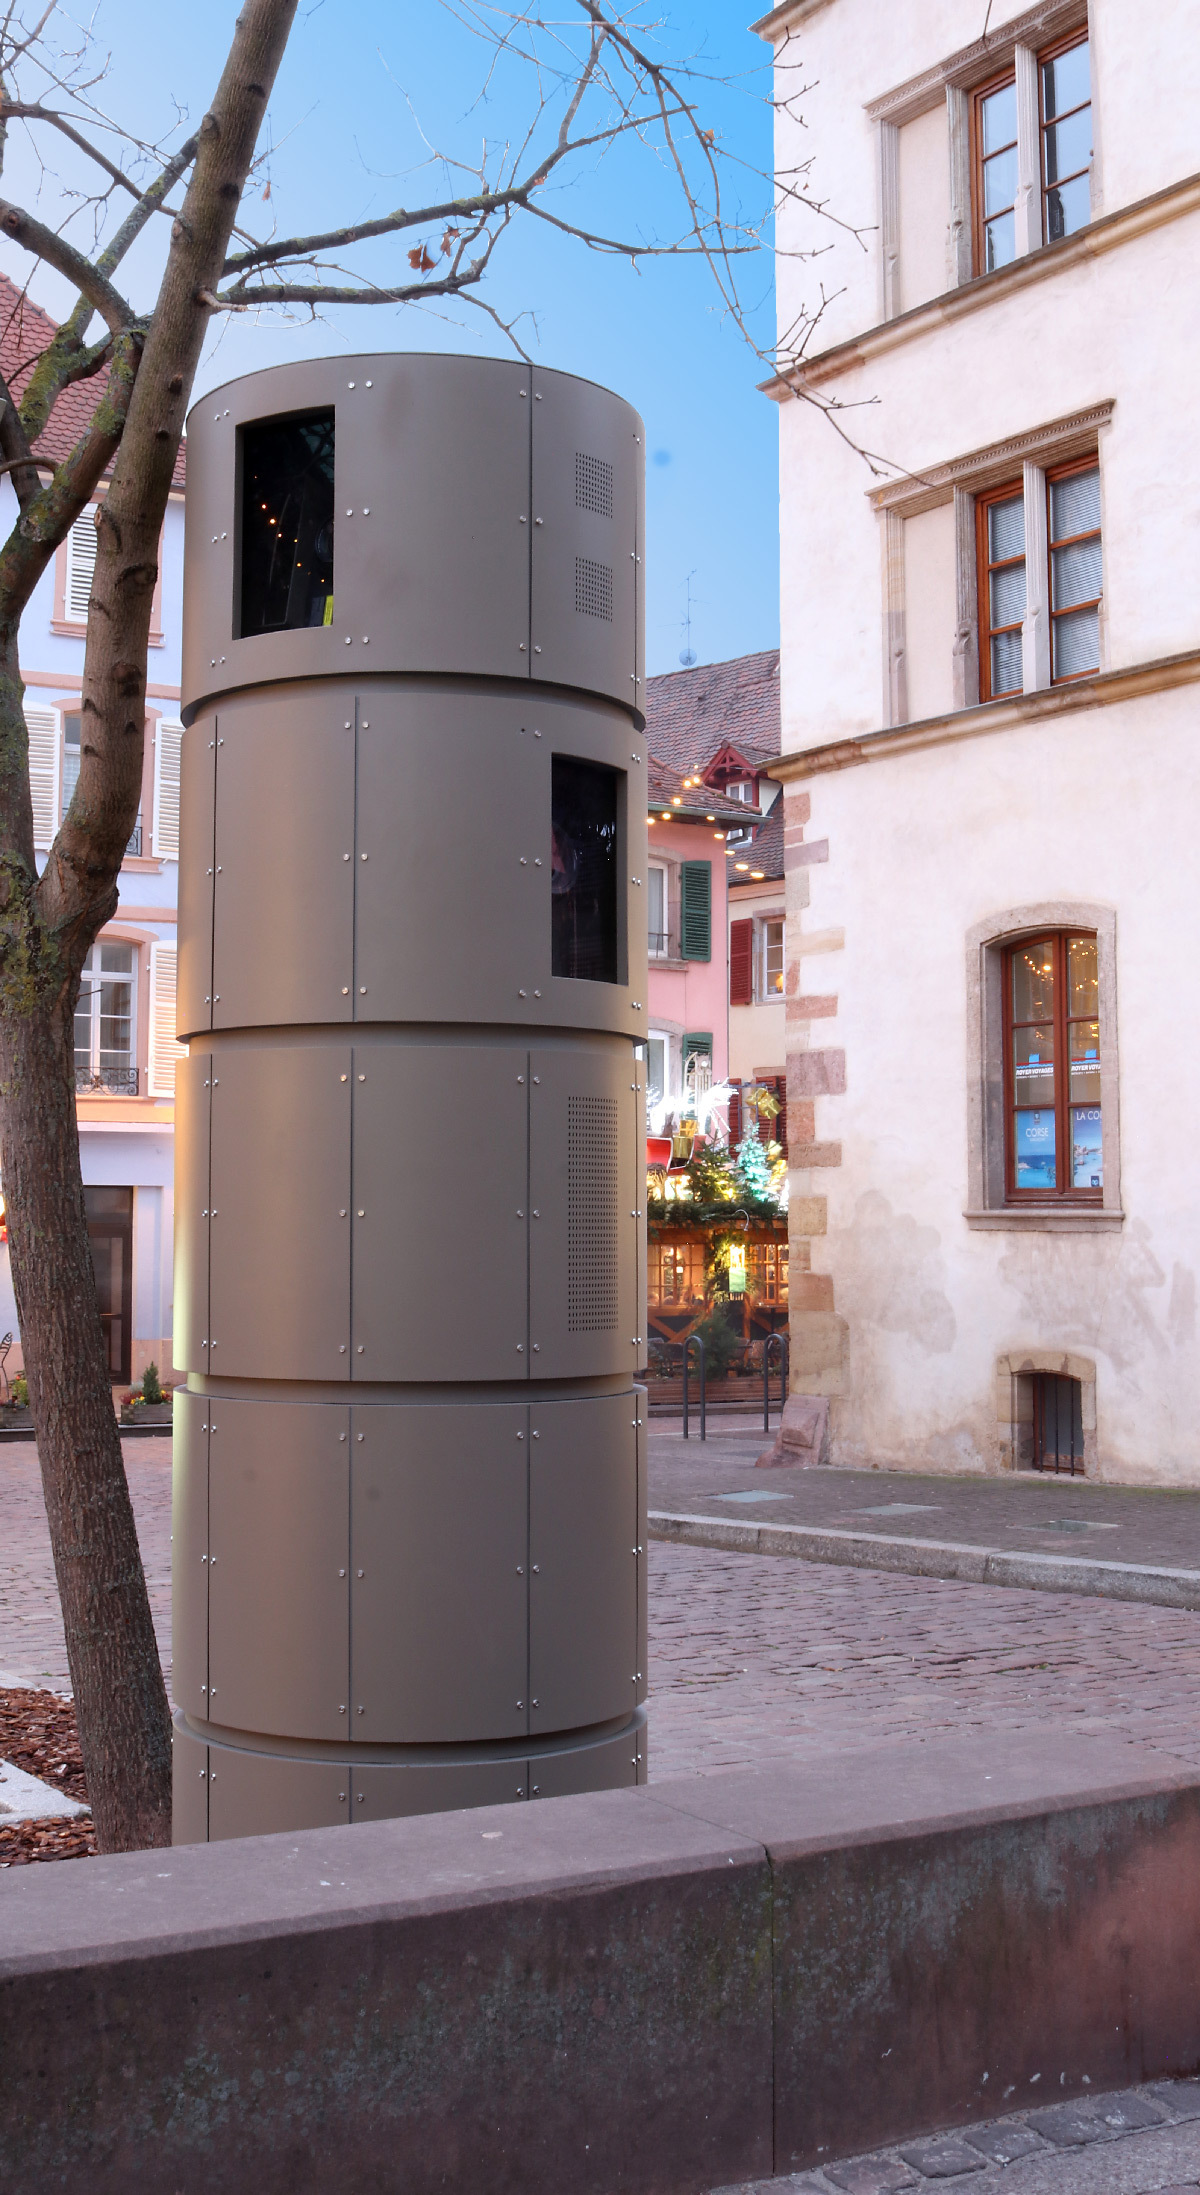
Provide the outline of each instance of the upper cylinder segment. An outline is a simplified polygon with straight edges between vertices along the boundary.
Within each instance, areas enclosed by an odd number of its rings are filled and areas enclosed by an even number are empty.
[[[643,695],[643,430],[639,416],[615,394],[578,378],[520,364],[437,355],[379,354],[278,366],[231,383],[200,401],[189,415],[183,680],[185,714],[216,694],[297,678],[443,674],[540,681],[605,697],[640,715]]]

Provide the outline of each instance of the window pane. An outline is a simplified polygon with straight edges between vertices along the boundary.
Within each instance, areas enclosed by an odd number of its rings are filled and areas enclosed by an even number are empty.
[[[1016,1029],[1013,1034],[1013,1065],[1015,1094],[1019,1105],[1052,1108],[1054,1103],[1054,1032],[1050,1024]]]
[[[552,973],[557,976],[613,983],[617,982],[617,772],[598,765],[555,754],[552,758],[552,840],[551,851]]]
[[[988,505],[988,528],[989,562],[995,563],[1024,555],[1025,545],[1023,495],[1017,494],[1011,498]]]
[[[990,624],[994,628],[1019,624],[1026,613],[1026,574],[1024,562],[1022,561],[992,571],[990,583],[991,609]]]
[[[1014,144],[1017,136],[1016,88],[1014,82],[1002,87],[980,102],[983,150],[986,156],[999,148]]]
[[[1042,66],[1044,112],[1047,118],[1064,113],[1090,99],[1089,43],[1084,40],[1067,51],[1044,62]]]
[[[648,944],[650,953],[664,954],[667,948],[665,899],[665,873],[663,869],[651,867],[647,874],[648,892],[647,912],[648,916]]]
[[[1071,474],[1051,482],[1050,501],[1051,541],[1058,542],[1096,530],[1100,525],[1099,467],[1093,467],[1086,471]]]
[[[1019,1190],[1049,1190],[1056,1187],[1055,1120],[1053,1110],[1017,1110],[1015,1118],[1016,1185]]]
[[[331,411],[258,422],[241,430],[242,489],[240,634],[247,635],[327,624],[332,621],[334,532],[334,415]]]
[[[1053,621],[1053,653],[1052,676],[1056,679],[1065,679],[1085,675],[1099,669],[1098,611],[1093,608],[1073,611]]]
[[[1068,1016],[1073,1017],[1082,1016],[1094,1021],[1098,1015],[1098,945],[1095,937],[1076,937],[1068,940]]]
[[[1004,212],[1014,206],[1018,182],[1016,148],[998,154],[984,163],[983,172],[985,216],[990,216]]]
[[[1069,1034],[1070,1058],[1069,1096],[1073,1101],[1094,1104],[1099,1104],[1101,1091],[1099,1049],[1099,1026],[1097,1022],[1078,1022],[1071,1025]]]
[[[1084,603],[1097,601],[1102,591],[1102,561],[1100,540],[1094,537],[1090,540],[1052,551],[1051,559],[1052,605],[1055,611],[1076,607]]]
[[[647,1046],[647,1102],[650,1107],[661,1101],[665,1095],[666,1079],[666,1038],[650,1036]]]
[[[62,800],[61,813],[65,819],[80,776],[81,764],[81,751],[78,744],[73,745],[68,742],[64,745],[62,787]]]
[[[1051,125],[1045,132],[1046,183],[1053,184],[1064,178],[1072,178],[1089,168],[1092,151],[1092,119],[1090,105],[1067,117],[1065,121]]]
[[[784,971],[783,967],[784,949],[784,925],[782,920],[768,922],[765,927],[764,986],[768,995],[781,995],[784,988]]]
[[[132,973],[134,948],[130,945],[105,943],[100,946],[100,967],[107,973],[128,975]]]
[[[1022,637],[1019,630],[995,636],[991,643],[991,692],[993,697],[1022,692],[1023,685],[1023,662]]]
[[[1072,1187],[1100,1189],[1103,1185],[1101,1109],[1097,1106],[1073,1106],[1071,1117],[1072,1145]]]
[[[1054,965],[1052,940],[1046,939],[1024,943],[1012,953],[1012,1017],[1015,1024],[1052,1022],[1054,1014]]]
[[[101,998],[100,1031],[100,1063],[102,1069],[128,1066],[130,1058],[132,1026],[131,1017],[132,989],[128,983],[104,983]]]
[[[994,271],[1013,262],[1016,256],[1015,241],[1015,215],[1009,211],[988,222],[985,233],[985,271]]]
[[[1085,174],[1067,183],[1054,185],[1046,194],[1046,241],[1050,242],[1075,233],[1089,224],[1091,218],[1090,177]]]

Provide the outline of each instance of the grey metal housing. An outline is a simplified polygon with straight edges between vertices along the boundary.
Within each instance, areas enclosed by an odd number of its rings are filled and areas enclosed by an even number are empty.
[[[573,377],[501,362],[385,354],[273,368],[210,394],[189,416],[178,1008],[175,1360],[189,1375],[176,1399],[174,1532],[177,1843],[634,1784],[645,1771],[644,1181],[646,776],[642,726],[643,427],[620,398]],[[244,436],[260,422],[333,414],[333,576],[321,623],[241,634]],[[616,814],[615,982],[554,972],[553,899],[573,871],[550,827],[555,761],[595,766]]]

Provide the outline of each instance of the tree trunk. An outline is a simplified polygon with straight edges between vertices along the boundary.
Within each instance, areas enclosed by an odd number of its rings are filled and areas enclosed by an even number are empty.
[[[81,764],[77,787],[40,879],[36,867],[15,624],[53,541],[31,542],[38,525],[25,509],[0,568],[0,1160],[8,1209],[13,1277],[88,1787],[102,1852],[168,1843],[171,1835],[171,1725],[112,1401],[84,1209],[74,1090],[73,1017],[86,951],[118,904],[118,875],[137,807],[142,772],[148,635],[160,533],[190,390],[265,107],[294,17],[297,0],[244,0],[214,102],[198,128],[196,157],[145,341],[129,332],[114,339],[114,380],[94,422],[118,452],[99,520],[81,696]],[[78,505],[71,506],[54,538],[61,538]]]
[[[83,1197],[74,1087],[73,1014],[79,976],[57,975],[46,955],[21,998],[15,998],[10,958],[0,1019],[0,1088],[3,1092],[2,1166],[18,1314],[38,1440],[43,1487],[90,1799],[100,1850],[128,1849],[170,1842],[171,1740],[169,1713],[129,1495],[99,1314]],[[10,898],[7,926],[11,953],[14,905]]]

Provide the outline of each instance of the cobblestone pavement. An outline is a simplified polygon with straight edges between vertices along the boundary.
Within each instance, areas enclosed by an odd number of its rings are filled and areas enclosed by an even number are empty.
[[[35,1446],[31,1441],[0,1443],[0,1684],[43,1686],[64,1694],[71,1689]],[[168,1683],[170,1679],[170,1511],[171,1443],[170,1438],[126,1440],[123,1448],[158,1639]]]
[[[719,1516],[753,1522],[786,1523],[987,1546],[1013,1553],[1043,1553],[1200,1570],[1200,1489],[1136,1488],[1028,1472],[990,1477],[903,1471],[777,1468],[756,1471],[755,1460],[774,1436],[764,1435],[760,1419],[713,1421],[707,1441],[683,1440],[679,1420],[652,1421],[649,1430],[649,1508]]]
[[[969,1732],[1021,1731],[1060,1723],[1075,1731],[1122,1733],[1200,1766],[1200,1614],[1062,1595],[862,1571],[651,1542],[650,1643],[650,1779]]]
[[[1200,2083],[1180,2080],[1076,2102],[1062,2102],[831,2164],[812,2172],[777,2177],[719,2191],[719,2195],[854,2195],[885,2195],[952,2182],[976,2195],[1192,2195],[1200,2182]]]
[[[1200,1613],[791,1562],[785,1559],[650,1543],[651,1779],[970,1731],[1041,1729],[1052,1723],[1127,1735],[1200,1765]],[[0,1446],[0,1681],[70,1688],[33,1444]],[[164,1664],[170,1674],[170,1443],[129,1440],[125,1454]]]

